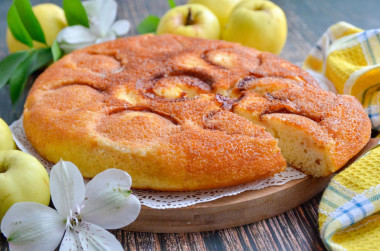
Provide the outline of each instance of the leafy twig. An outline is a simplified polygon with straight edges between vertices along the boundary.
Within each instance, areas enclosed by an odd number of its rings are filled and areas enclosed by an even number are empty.
[[[160,19],[158,16],[150,15],[149,15],[137,26],[137,30],[139,34],[154,33],[157,29],[157,27],[160,21]]]
[[[64,55],[56,40],[50,49],[49,47],[37,50],[33,48],[33,40],[42,43],[46,45],[46,39],[40,24],[33,12],[30,0],[14,0],[8,12],[7,18],[7,22],[10,30],[15,39],[29,47],[31,49],[13,53],[4,58],[0,63],[0,89],[9,83],[10,87],[10,95],[13,105],[17,102],[22,93],[25,88],[28,79],[31,74],[37,70],[48,66],[51,62],[56,61]],[[63,6],[67,20],[70,25],[82,25],[89,28],[89,23],[87,14],[80,0],[63,0]]]
[[[157,16],[153,15],[148,15],[142,22],[141,21],[137,27],[137,30],[139,34],[154,33],[156,32],[158,24],[159,24],[160,20],[161,19]],[[176,7],[176,4],[174,0],[167,0],[168,4],[170,9]]]
[[[168,0],[168,4],[170,9],[176,7],[176,4],[174,0]]]
[[[89,28],[89,23],[87,14],[80,0],[63,0],[63,4],[62,4],[65,14],[69,26],[77,25],[81,25],[85,27]]]
[[[33,40],[40,42],[46,45],[46,40],[40,24],[37,19],[32,10],[32,7],[29,1],[30,0],[14,0],[14,4],[16,7],[19,15],[23,24]]]

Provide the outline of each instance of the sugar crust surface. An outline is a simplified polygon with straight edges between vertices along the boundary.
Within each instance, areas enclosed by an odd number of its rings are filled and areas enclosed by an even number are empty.
[[[235,185],[271,176],[285,169],[287,162],[309,174],[317,176],[325,176],[339,169],[366,144],[370,136],[370,122],[359,102],[350,96],[336,94],[322,90],[311,76],[296,66],[269,53],[264,53],[232,43],[167,35],[159,36],[146,35],[121,39],[76,51],[55,63],[38,78],[27,99],[24,112],[24,126],[27,137],[40,154],[50,161],[56,162],[61,158],[72,161],[78,166],[85,177],[91,177],[108,168],[120,168],[131,174],[134,187],[168,191],[198,190]]]

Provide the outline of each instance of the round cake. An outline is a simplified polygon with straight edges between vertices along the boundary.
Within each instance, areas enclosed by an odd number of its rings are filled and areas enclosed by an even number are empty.
[[[33,146],[43,157],[54,163],[61,159],[74,162],[85,177],[90,178],[107,169],[114,168],[125,170],[132,176],[134,188],[174,191],[207,189],[240,184],[271,176],[284,170],[288,164],[314,176],[326,176],[336,171],[361,150],[370,138],[370,121],[362,106],[354,97],[335,94],[321,89],[313,78],[298,67],[272,54],[264,53],[233,43],[169,35],[145,35],[125,38],[77,50],[50,66],[35,82],[26,101],[24,112],[24,127],[26,135]]]

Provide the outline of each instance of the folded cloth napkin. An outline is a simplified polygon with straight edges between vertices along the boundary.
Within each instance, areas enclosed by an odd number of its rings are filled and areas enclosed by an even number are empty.
[[[327,30],[318,41],[316,45],[311,51],[304,62],[303,67],[313,73],[319,73],[329,80],[334,86],[329,89],[337,92],[355,96],[362,103],[370,118],[372,123],[372,128],[375,136],[380,132],[380,55],[380,29],[364,30],[344,22],[340,22],[331,26]]]
[[[325,191],[319,206],[319,224],[321,237],[326,247],[330,250],[380,250],[380,146],[377,146],[332,179]],[[345,22],[340,22],[328,28],[307,57],[304,63],[303,67],[319,79],[324,79],[326,83],[323,87],[336,92],[348,94],[356,96],[364,106],[372,122],[372,129],[377,134],[380,130],[379,108],[380,100],[380,29],[364,31]]]
[[[319,223],[321,237],[328,250],[380,250],[380,146],[376,147],[333,178],[324,193],[319,206]]]

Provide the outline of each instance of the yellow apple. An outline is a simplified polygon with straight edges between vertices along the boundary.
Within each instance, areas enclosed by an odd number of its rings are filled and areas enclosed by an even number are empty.
[[[167,33],[181,35],[185,36],[205,38],[212,39],[218,39],[220,35],[220,26],[216,16],[206,7],[202,5],[198,4],[188,4],[186,5],[178,6],[171,9],[162,17],[157,28],[156,32],[158,35]]]
[[[287,36],[287,23],[285,14],[280,7],[270,1],[262,0],[244,0],[237,5],[232,11],[228,22],[222,35],[223,40],[231,41],[240,43],[243,45],[252,47],[262,51],[266,51],[278,54],[282,51],[282,49],[285,44]]]
[[[13,150],[17,148],[13,139],[12,133],[5,121],[0,118],[0,151],[5,150]]]
[[[49,177],[47,172],[40,162],[32,156],[23,152],[16,150],[7,150],[3,151],[0,151],[0,222],[8,209],[14,204],[18,202],[23,202],[27,201],[40,203],[46,205],[48,205],[50,201]]]
[[[232,10],[241,0],[189,0],[189,4],[197,3],[205,6],[211,10],[217,17],[219,21],[222,30],[225,26],[228,20],[230,14]]]
[[[51,46],[55,40],[58,34],[63,28],[67,26],[66,18],[64,12],[62,8],[54,4],[49,3],[39,4],[40,5],[33,6],[32,10],[40,24],[45,36],[46,41],[48,46]],[[8,48],[11,53],[22,50],[28,50],[29,48],[14,38],[8,27],[7,29],[6,36]],[[43,44],[35,41],[33,41],[33,47],[37,49],[47,47]]]

